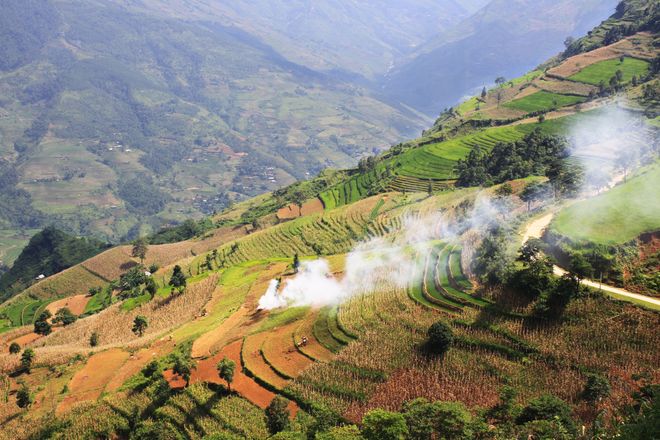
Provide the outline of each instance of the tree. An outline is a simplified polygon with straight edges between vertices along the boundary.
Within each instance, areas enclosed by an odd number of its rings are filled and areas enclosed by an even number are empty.
[[[571,45],[575,42],[575,38],[571,36],[568,36],[564,41],[564,45],[566,49],[569,49]]]
[[[513,190],[512,186],[508,183],[505,183],[496,189],[495,194],[499,197],[505,197],[509,196],[513,194]]]
[[[405,418],[402,414],[387,411],[380,409],[375,409],[367,413],[364,417],[362,423],[362,433],[365,439],[370,440],[403,440],[407,438],[409,433]]]
[[[156,293],[157,293],[157,286],[155,281],[152,277],[148,277],[145,283],[145,290],[150,296],[152,300],[154,298]]]
[[[217,364],[217,368],[219,377],[227,382],[229,391],[231,391],[231,384],[233,381],[236,366],[235,362],[225,357]]]
[[[472,422],[472,417],[469,411],[467,410],[462,402],[436,402],[438,408],[436,429],[439,438],[450,439],[469,439],[473,438],[470,426]]]
[[[409,438],[413,440],[427,440],[432,438],[438,418],[438,406],[424,398],[417,398],[404,404],[403,409],[403,413],[409,432]]]
[[[205,258],[205,265],[208,271],[213,270],[213,258],[211,254],[207,254]]]
[[[178,265],[175,265],[169,284],[171,286],[177,290],[182,293],[185,288],[187,283],[185,274],[182,272],[182,268]]]
[[[189,360],[181,356],[177,356],[174,363],[173,369],[173,373],[181,377],[186,381],[185,386],[188,387],[190,379],[191,373],[191,364]]]
[[[300,265],[300,261],[298,253],[295,253],[293,259],[293,264],[292,262],[294,273],[298,273],[298,272]]]
[[[12,354],[17,354],[19,353],[21,349],[20,345],[16,342],[12,342],[10,346],[9,347],[9,353]]]
[[[41,313],[37,319],[34,324],[34,332],[38,334],[46,336],[51,333],[52,329],[51,324],[47,321],[53,316],[47,309]]]
[[[77,320],[77,316],[73,314],[69,308],[65,307],[57,311],[53,320],[53,323],[62,323],[64,327],[73,323]]]
[[[141,237],[134,241],[131,254],[132,257],[140,259],[142,265],[147,255],[148,249],[148,242],[145,237]]]
[[[437,354],[444,354],[450,347],[453,342],[453,330],[443,321],[437,321],[429,327],[427,334],[428,336],[427,347],[430,352]]]
[[[21,368],[29,374],[31,370],[31,368],[34,362],[35,356],[36,356],[34,350],[30,348],[26,348],[23,352],[21,358]]]
[[[635,164],[637,159],[635,151],[627,150],[620,150],[617,155],[616,162],[618,169],[622,170],[624,174],[624,182],[628,181],[627,180],[628,174],[630,170]]]
[[[140,337],[142,337],[144,333],[148,326],[148,320],[145,316],[141,315],[137,315],[134,320],[132,329],[133,333],[134,333]]]
[[[269,432],[274,435],[289,428],[290,424],[290,414],[288,408],[288,401],[282,397],[278,395],[271,402],[265,410],[266,422]]]
[[[518,424],[524,424],[528,422],[539,420],[544,420],[551,421],[556,420],[567,430],[572,433],[576,432],[576,428],[573,420],[571,416],[571,408],[566,402],[554,396],[545,394],[531,401],[522,411],[516,420]]]
[[[315,440],[364,440],[358,427],[354,425],[346,425],[342,426],[333,427],[326,432],[317,434],[316,433]]]
[[[481,98],[484,99],[487,97],[487,90],[485,86],[484,86],[481,93]]]
[[[530,212],[532,203],[543,198],[545,194],[545,186],[541,183],[537,182],[533,182],[526,185],[523,190],[520,194],[520,199],[527,204],[527,211]]]
[[[499,422],[505,424],[509,424],[513,422],[519,410],[515,403],[517,395],[517,391],[512,386],[504,386],[500,391],[499,397],[500,401],[488,411],[487,416],[494,419]]]
[[[575,277],[577,285],[575,286],[577,290],[581,281],[586,278],[593,276],[593,268],[589,262],[584,255],[578,252],[574,252],[571,256],[569,266],[569,272]]]
[[[606,377],[598,374],[589,374],[582,394],[583,398],[588,401],[594,403],[599,401],[610,395],[611,389],[610,383]]]
[[[502,87],[506,82],[506,80],[504,77],[500,76],[495,79],[495,82],[498,87]]]
[[[299,211],[299,216],[302,216],[302,207],[307,198],[306,194],[301,190],[297,190],[292,193],[291,197],[294,204],[298,207]]]
[[[27,408],[31,405],[33,401],[33,397],[29,388],[25,383],[22,383],[16,394],[17,405],[21,408]]]
[[[95,347],[98,345],[99,341],[99,336],[97,332],[93,332],[90,336],[89,342],[91,347]]]

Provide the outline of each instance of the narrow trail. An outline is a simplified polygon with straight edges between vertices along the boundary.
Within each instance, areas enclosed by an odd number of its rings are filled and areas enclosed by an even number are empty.
[[[608,285],[592,280],[585,279],[581,281],[581,284],[612,294],[616,297],[622,299],[629,299],[637,301],[660,308],[660,299],[655,298],[631,292],[623,289]],[[555,212],[553,211],[529,223],[523,233],[523,244],[527,242],[530,238],[541,238],[544,232],[554,218]],[[555,264],[553,267],[553,273],[558,276],[562,276],[568,272]]]

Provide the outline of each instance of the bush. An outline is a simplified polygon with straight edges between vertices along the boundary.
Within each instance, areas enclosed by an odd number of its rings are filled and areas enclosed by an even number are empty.
[[[591,402],[596,402],[608,396],[609,396],[611,389],[610,384],[607,378],[601,375],[597,374],[589,374],[587,377],[587,381],[584,389],[582,394],[584,399]]]
[[[544,395],[531,401],[522,411],[517,420],[517,424],[524,424],[529,422],[543,420],[550,421],[557,420],[569,433],[576,433],[576,428],[574,422],[571,416],[571,408],[566,402],[552,395]]]
[[[30,373],[32,365],[34,361],[35,356],[35,352],[30,348],[28,348],[23,351],[23,353],[21,357],[21,368],[27,372],[28,373]]]
[[[27,385],[24,382],[20,387],[16,394],[17,404],[20,408],[28,408],[33,401],[33,397]]]
[[[11,354],[17,354],[19,353],[21,349],[20,345],[16,342],[12,342],[9,348],[10,355]]]
[[[403,440],[408,438],[409,433],[405,418],[402,414],[387,411],[380,409],[376,409],[367,413],[363,419],[363,424],[362,433],[365,439],[370,440]]]
[[[437,354],[444,354],[450,347],[454,339],[452,329],[447,324],[442,321],[438,321],[431,326],[428,331],[428,338],[427,347],[430,352]]]
[[[349,426],[334,427],[325,433],[321,433],[316,435],[315,440],[361,440],[365,437],[362,436],[358,427],[354,425],[347,425]]]
[[[471,429],[472,417],[469,412],[461,402],[437,402],[437,424],[436,428],[439,438],[454,439],[469,439],[473,438]]]
[[[98,345],[99,341],[99,336],[97,332],[93,332],[90,337],[89,342],[91,347],[95,347]]]
[[[287,429],[290,424],[290,414],[288,408],[288,401],[280,396],[276,396],[266,409],[265,412],[266,418],[266,422],[269,432],[274,435]]]

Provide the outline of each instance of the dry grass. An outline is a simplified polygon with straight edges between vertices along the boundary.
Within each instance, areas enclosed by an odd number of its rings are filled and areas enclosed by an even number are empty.
[[[653,36],[647,32],[642,32],[622,40],[609,46],[602,47],[590,52],[581,54],[571,57],[558,66],[549,70],[548,73],[565,78],[569,77],[577,73],[587,66],[594,64],[598,62],[619,57],[625,55],[651,59],[655,56],[652,46]]]
[[[90,352],[89,339],[93,332],[98,332],[101,344],[92,351],[100,351],[118,346],[137,348],[148,344],[163,333],[189,321],[195,320],[210,299],[218,283],[218,274],[213,274],[199,282],[189,286],[184,294],[172,296],[168,298],[157,298],[130,312],[125,312],[120,309],[120,304],[116,304],[98,314],[79,320],[73,324],[37,341],[34,345],[38,364],[53,364],[64,363],[77,354],[86,354]],[[147,317],[149,326],[145,334],[141,339],[132,332],[133,319],[139,314]],[[18,360],[8,355],[0,355],[0,368],[10,369],[16,367]]]

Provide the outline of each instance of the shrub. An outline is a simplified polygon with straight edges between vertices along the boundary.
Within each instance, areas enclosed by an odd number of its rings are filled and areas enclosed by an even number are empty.
[[[34,350],[30,348],[28,348],[23,351],[23,353],[21,357],[21,365],[22,369],[26,371],[28,373],[30,373],[33,362],[34,362],[35,354]]]
[[[556,420],[568,431],[571,433],[577,432],[571,414],[571,408],[566,402],[552,395],[543,395],[538,398],[531,401],[522,411],[517,419],[517,423],[524,424],[529,422],[542,420],[551,421]]]
[[[62,323],[65,327],[75,322],[77,319],[76,315],[73,314],[69,308],[65,307],[57,311],[53,320],[53,323]]]
[[[10,355],[11,354],[17,354],[19,353],[21,349],[20,345],[16,342],[12,342],[9,348]]]
[[[436,429],[440,438],[455,439],[469,439],[473,438],[471,429],[472,417],[462,402],[436,402],[437,412],[437,422]]]
[[[27,385],[24,383],[22,383],[16,395],[17,405],[21,408],[28,408],[33,401],[33,397]]]
[[[90,337],[89,342],[91,347],[95,347],[98,345],[99,341],[99,336],[97,332],[93,332]]]
[[[610,384],[607,378],[601,375],[597,374],[589,374],[582,394],[585,400],[592,402],[596,402],[608,396],[609,396],[611,389]]]
[[[52,315],[47,309],[41,313],[37,319],[34,324],[34,332],[41,335],[47,335],[51,333],[52,329],[51,325],[48,323],[48,319],[50,319]]]
[[[363,419],[363,424],[362,433],[365,439],[370,440],[403,440],[407,438],[409,433],[404,416],[401,414],[387,411],[380,409],[376,409],[367,413]]]
[[[269,431],[274,435],[288,429],[290,422],[290,414],[288,408],[288,401],[280,396],[276,396],[266,409],[265,411],[266,419],[266,423]]]
[[[322,433],[316,435],[315,440],[361,440],[365,437],[362,436],[358,427],[354,425],[347,425],[349,426],[332,427],[328,432]]]
[[[447,324],[442,321],[438,321],[431,326],[428,331],[428,338],[427,347],[429,351],[438,354],[444,354],[450,347],[454,339],[452,329]]]
[[[160,367],[158,362],[154,360],[150,362],[142,369],[142,373],[145,377],[149,378],[159,371]]]

